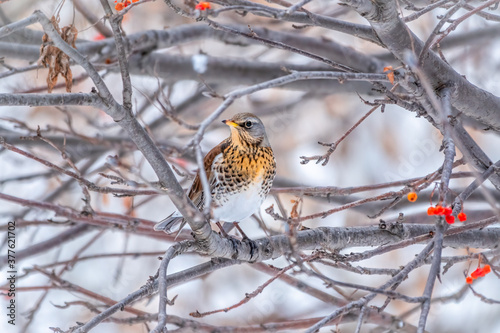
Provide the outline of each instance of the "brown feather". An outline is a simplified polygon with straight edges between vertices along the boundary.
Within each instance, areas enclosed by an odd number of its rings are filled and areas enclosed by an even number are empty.
[[[207,154],[204,159],[204,167],[207,177],[209,185],[213,182],[212,168],[212,164],[216,156],[223,152],[223,150],[229,145],[228,138],[212,149]],[[190,190],[188,196],[193,202],[200,210],[203,208],[204,200],[203,189],[199,171],[198,171],[195,177],[194,181]]]

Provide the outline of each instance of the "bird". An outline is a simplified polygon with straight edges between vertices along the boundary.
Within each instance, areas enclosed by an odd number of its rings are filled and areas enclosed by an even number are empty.
[[[258,210],[269,192],[276,174],[276,161],[262,121],[255,115],[251,113],[238,113],[231,118],[221,121],[230,127],[230,136],[209,151],[204,158],[204,167],[207,177],[212,201],[211,216],[224,236],[228,236],[219,222],[232,222],[246,240],[248,238],[238,225],[240,221],[250,216]],[[179,212],[175,212],[154,226],[154,230],[161,230],[169,234],[176,232],[178,236],[186,222]],[[188,196],[199,210],[204,211],[205,198],[199,170],[189,191]]]

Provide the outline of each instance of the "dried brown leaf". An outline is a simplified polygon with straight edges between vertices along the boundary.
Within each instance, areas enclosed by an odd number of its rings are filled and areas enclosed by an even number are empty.
[[[301,199],[297,199],[299,200],[291,200],[292,205],[293,203],[292,209],[290,215],[291,218],[294,219],[299,217],[300,215],[298,211],[299,204],[301,203]]]
[[[386,66],[388,67],[384,67],[383,71],[385,72],[389,72],[387,74],[388,80],[389,78],[390,83],[394,85],[394,70],[392,66]]]
[[[70,66],[70,60],[69,56],[56,47],[52,45],[52,41],[48,35],[44,34],[42,38],[42,44],[40,50],[40,56],[38,63],[49,69],[47,77],[47,82],[48,92],[51,93],[57,83],[59,73],[64,77],[66,84],[66,91],[71,93],[72,87],[72,80],[73,78]],[[61,36],[61,38],[74,48],[76,48],[75,43],[78,33],[77,29],[72,25],[67,26],[60,29],[56,18],[53,16],[51,20],[52,23]]]

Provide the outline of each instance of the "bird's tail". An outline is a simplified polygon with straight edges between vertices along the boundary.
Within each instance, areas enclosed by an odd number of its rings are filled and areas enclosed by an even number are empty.
[[[153,230],[159,231],[163,231],[169,234],[171,234],[177,232],[179,233],[180,231],[186,223],[184,219],[178,212],[174,212],[169,216],[155,225]]]

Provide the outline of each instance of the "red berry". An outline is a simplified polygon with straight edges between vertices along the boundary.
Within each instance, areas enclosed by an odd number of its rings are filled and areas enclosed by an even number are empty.
[[[472,279],[476,279],[480,277],[484,276],[483,271],[483,269],[481,268],[477,268],[476,270],[472,272],[470,276],[471,276]]]
[[[195,7],[195,9],[201,10],[201,11],[209,9],[211,9],[211,6],[209,2],[202,2],[198,3]]]
[[[451,215],[447,215],[445,218],[445,219],[448,224],[453,224],[455,221],[455,217]]]
[[[458,214],[457,217],[460,222],[463,222],[467,220],[467,215],[464,213],[462,212]]]

